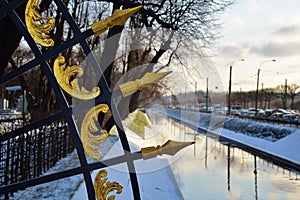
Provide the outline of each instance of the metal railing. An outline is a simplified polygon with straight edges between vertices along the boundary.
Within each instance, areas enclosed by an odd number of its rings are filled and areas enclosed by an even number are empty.
[[[1,141],[0,146],[0,186],[17,183],[18,182],[32,179],[40,176],[49,169],[56,164],[57,161],[73,151],[74,150],[74,146],[67,124],[63,121],[57,121],[50,123],[23,133],[15,137],[11,137],[7,140]],[[8,197],[8,192],[2,196]]]
[[[44,52],[42,52],[29,33],[24,23],[15,11],[23,1],[17,0],[6,1],[2,0],[0,3],[0,19],[8,17],[26,41],[34,55],[34,59],[1,77],[0,82],[0,86],[38,66],[42,69],[54,92],[56,97],[60,104],[61,111],[44,119],[21,127],[4,134],[0,135],[1,154],[6,156],[1,156],[0,177],[1,175],[0,196],[7,194],[36,185],[68,177],[79,174],[83,175],[89,200],[95,200],[95,194],[94,187],[91,175],[91,171],[109,166],[125,163],[127,166],[134,199],[140,199],[140,194],[137,176],[135,171],[134,160],[141,159],[141,155],[131,151],[127,138],[122,127],[117,127],[124,154],[107,160],[100,161],[90,164],[88,162],[80,139],[78,130],[72,115],[72,108],[68,103],[64,94],[60,88],[52,71],[52,68],[47,61],[53,57],[77,44],[81,46],[86,56],[91,52],[91,50],[85,38],[94,35],[91,29],[81,32],[62,0],[52,0],[56,5],[58,10],[69,25],[74,33],[73,37],[62,44],[58,44]],[[47,169],[65,153],[60,149],[67,147],[62,143],[68,140],[69,137],[75,144],[69,144],[70,148],[74,145],[76,149],[80,163],[80,167],[39,177],[40,173]],[[117,112],[116,106],[111,100],[112,94],[99,65],[95,61],[95,59],[92,54],[89,58],[99,79],[99,85],[102,94],[95,99],[95,104],[106,103],[113,112]],[[59,128],[54,131],[49,124],[55,123],[62,120],[68,125],[68,131]],[[50,161],[39,163],[38,160],[42,158]],[[45,151],[40,151],[43,147],[47,147]],[[121,119],[116,116],[117,121]]]

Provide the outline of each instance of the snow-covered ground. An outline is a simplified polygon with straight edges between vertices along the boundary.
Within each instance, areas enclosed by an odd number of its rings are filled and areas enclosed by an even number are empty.
[[[254,122],[247,122],[240,120],[228,120],[215,116],[205,115],[195,112],[179,110],[165,109],[161,109],[160,112],[187,123],[197,126],[207,128],[215,133],[240,142],[256,148],[273,154],[300,164],[300,147],[299,143],[300,139],[300,129],[288,127],[284,127]],[[183,199],[168,163],[167,159],[156,158],[145,161],[136,161],[135,165],[139,172],[138,177],[141,195],[142,199],[170,199]],[[66,199],[78,200],[87,199],[85,186],[82,175],[79,175],[67,178],[29,188],[14,194],[13,199],[43,199],[47,200]],[[122,164],[113,167],[107,168],[109,181],[118,181],[123,187],[123,191],[120,195],[116,195],[116,199],[132,199],[132,193],[130,181],[128,176],[126,164]],[[50,170],[46,173],[48,174],[79,166],[78,158],[76,152],[61,160]],[[113,141],[101,146],[101,152],[105,155],[104,159],[120,154],[120,142],[113,139]],[[132,141],[131,147],[137,145],[138,141]],[[92,171],[92,178],[94,178],[98,170]],[[162,166],[155,169],[157,170],[148,170],[154,166]],[[283,136],[278,138],[275,134]],[[224,124],[230,130],[224,128]],[[138,149],[141,147],[135,147]]]
[[[83,181],[83,175],[77,175],[66,178],[57,180],[53,182],[46,183],[38,185],[16,192],[11,199],[18,200],[28,199],[32,199],[41,200],[41,199],[48,200],[68,200],[72,198],[75,192],[79,187]],[[54,173],[59,172],[77,167],[81,166],[80,165],[78,157],[76,150],[75,150],[70,154],[66,156],[68,157],[63,158],[56,163],[56,165],[46,172],[44,175],[46,175]],[[117,137],[110,137],[105,144],[100,147],[100,151],[105,155],[108,153],[114,143],[117,141]],[[90,162],[93,159],[89,159]]]
[[[143,160],[135,162],[140,191],[141,199],[157,199],[158,196],[160,200],[161,199],[172,200],[183,199],[181,194],[178,188],[173,174],[168,164],[168,160],[164,159],[155,158],[149,160],[143,161]],[[121,194],[116,195],[116,200],[133,199],[131,186],[127,168],[125,163],[119,165],[110,167],[105,169],[108,173],[108,178],[110,182],[116,181],[122,185],[123,189]],[[87,199],[87,195],[86,190],[85,183],[83,183],[76,192],[72,199],[73,200],[80,200]],[[120,151],[120,144],[116,143],[107,155],[110,157],[113,155],[118,155]],[[94,179],[99,170],[95,170],[92,174],[92,178]],[[154,166],[162,166],[153,171]]]
[[[45,199],[50,200],[58,200],[56,199],[64,200],[68,200],[72,198],[74,191],[82,183],[83,179],[81,175],[77,175],[63,179],[60,179],[56,181],[43,184],[31,187],[21,191],[17,192],[10,198],[14,200],[32,199],[39,200]],[[45,175],[73,168],[79,166],[78,157],[76,151],[74,151],[66,157],[57,162],[55,166],[50,169]]]

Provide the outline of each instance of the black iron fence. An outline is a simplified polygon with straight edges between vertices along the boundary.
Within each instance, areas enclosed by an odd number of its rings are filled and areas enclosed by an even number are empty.
[[[0,143],[0,186],[11,184],[41,176],[45,172],[50,168],[55,165],[58,160],[66,156],[66,155],[74,150],[74,145],[66,121],[55,121],[50,123],[8,139]],[[15,121],[11,120],[11,126],[15,126]],[[10,131],[13,127],[7,127]],[[6,193],[4,196],[9,196]],[[5,123],[8,123],[6,119]]]
[[[100,66],[95,57],[91,52],[90,46],[86,39],[94,35],[94,31],[90,28],[82,32],[81,28],[77,24],[64,1],[60,0],[48,1],[54,3],[58,14],[70,28],[70,33],[75,34],[69,39],[61,43],[55,43],[54,47],[41,51],[40,45],[37,45],[28,30],[24,21],[24,12],[18,10],[25,7],[22,3],[29,1],[12,0],[6,1],[0,0],[0,19],[8,19],[7,23],[14,24],[18,34],[22,35],[24,39],[27,43],[34,55],[34,59],[4,75],[0,79],[0,86],[5,84],[34,68],[38,67],[42,70],[54,92],[61,109],[59,113],[48,116],[42,120],[33,123],[16,129],[5,134],[0,134],[1,155],[0,166],[0,195],[9,193],[36,185],[68,177],[79,174],[83,175],[86,187],[86,190],[89,200],[96,200],[93,181],[91,175],[91,171],[109,166],[126,163],[134,200],[141,200],[139,186],[135,168],[134,160],[142,159],[141,152],[136,153],[132,151],[122,126],[118,125],[117,127],[124,154],[110,159],[93,163],[88,163],[74,118],[73,119],[72,107],[68,102],[57,81],[52,69],[48,61],[61,53],[78,44],[82,49],[92,69],[100,82],[96,85],[101,89],[101,94],[94,99],[95,105],[102,104],[107,104],[112,112],[117,111],[117,106],[112,99],[112,93],[106,77],[102,71],[106,66]],[[73,140],[81,167],[73,168],[68,170],[39,177],[38,176],[52,165],[61,157],[68,152],[66,149],[73,149]],[[118,115],[110,119],[120,121]],[[64,119],[67,123],[57,122],[58,119]],[[31,12],[36,14],[36,5]],[[115,30],[120,30],[117,26]],[[116,35],[111,32],[111,36]]]

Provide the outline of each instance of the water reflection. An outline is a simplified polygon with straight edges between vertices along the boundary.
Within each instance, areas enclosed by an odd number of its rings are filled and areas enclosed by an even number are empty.
[[[287,170],[261,159],[228,143],[221,143],[212,138],[205,135],[199,135],[195,136],[195,131],[172,120],[168,120],[169,133],[173,134],[177,133],[177,139],[183,141],[189,141],[193,140],[196,142],[194,146],[190,146],[189,148],[181,158],[172,164],[172,168],[178,184],[185,199],[214,199],[218,200],[222,199],[253,199],[296,200],[300,200],[300,182],[298,178],[298,173]]]

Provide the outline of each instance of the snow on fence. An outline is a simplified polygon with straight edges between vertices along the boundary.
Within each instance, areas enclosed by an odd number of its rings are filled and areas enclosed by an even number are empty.
[[[35,178],[40,176],[50,168],[55,165],[58,160],[66,156],[66,155],[74,150],[73,142],[66,123],[63,121],[57,121],[24,133],[18,136],[7,140],[0,143],[0,186],[1,186]],[[5,195],[7,198],[8,194]]]

